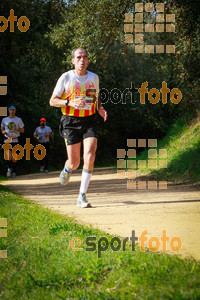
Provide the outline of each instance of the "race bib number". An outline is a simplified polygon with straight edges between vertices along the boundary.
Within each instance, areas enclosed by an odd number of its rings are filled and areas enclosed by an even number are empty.
[[[93,100],[94,98],[92,97],[85,96],[81,97],[75,97],[75,102],[82,102],[82,99],[86,100],[85,101],[85,106],[83,108],[79,108],[79,110],[91,110],[92,108]]]
[[[10,138],[17,138],[19,136],[19,132],[17,131],[8,131],[10,132],[6,135]]]

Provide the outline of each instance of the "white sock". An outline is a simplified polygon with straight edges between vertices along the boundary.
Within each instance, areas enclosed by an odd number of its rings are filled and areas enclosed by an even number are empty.
[[[89,184],[92,174],[92,171],[91,171],[84,169],[83,168],[82,175],[81,184],[80,188],[80,192],[81,194],[85,194],[87,191]]]

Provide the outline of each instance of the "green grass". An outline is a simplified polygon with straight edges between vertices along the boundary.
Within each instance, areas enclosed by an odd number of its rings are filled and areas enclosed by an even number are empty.
[[[167,168],[157,168],[156,170],[145,168],[147,169],[140,170],[141,174],[147,173],[157,179],[167,180],[177,182],[181,182],[200,183],[200,115],[190,123],[186,117],[178,120],[169,130],[165,138],[158,142],[158,149],[167,149]],[[143,159],[147,160],[148,156],[147,151],[144,151],[139,157],[138,159]]]
[[[113,252],[110,248],[98,258],[96,252],[85,252],[86,245],[85,240],[87,236],[96,236],[98,241],[101,236],[106,236],[110,241],[112,236],[74,222],[74,220],[62,215],[57,214],[30,201],[4,187],[0,186],[0,218],[7,218],[8,238],[0,238],[0,249],[8,249],[8,259],[0,259],[0,299],[29,299],[33,300],[70,299],[193,299],[200,299],[200,263],[192,259],[182,259],[177,256],[172,256],[161,253],[154,253],[150,251],[140,252],[139,247],[133,252],[129,244],[126,251]],[[83,251],[72,251],[69,247],[69,241],[74,237],[79,237],[83,242]]]
[[[3,180],[4,182],[7,178],[8,177],[2,176],[0,174],[0,184]]]

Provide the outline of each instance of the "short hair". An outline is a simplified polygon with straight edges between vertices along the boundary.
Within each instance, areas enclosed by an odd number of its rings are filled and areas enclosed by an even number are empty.
[[[78,50],[80,50],[85,51],[85,52],[88,57],[88,53],[87,50],[83,49],[85,48],[79,47],[75,49],[72,51],[72,58],[76,57],[75,56],[75,52]]]

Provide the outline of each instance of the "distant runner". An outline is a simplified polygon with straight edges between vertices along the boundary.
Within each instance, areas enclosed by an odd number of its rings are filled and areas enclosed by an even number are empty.
[[[77,169],[80,163],[80,157],[81,143],[83,140],[83,157],[84,161],[81,184],[79,194],[77,201],[77,206],[83,208],[91,207],[91,204],[87,202],[86,194],[93,171],[95,158],[95,154],[97,147],[97,118],[96,109],[106,122],[107,116],[107,112],[103,107],[98,96],[99,88],[99,77],[94,73],[87,71],[88,61],[88,54],[86,50],[82,48],[78,48],[72,51],[72,62],[74,65],[75,69],[62,74],[57,83],[50,100],[50,105],[56,107],[61,107],[62,114],[60,126],[60,134],[65,140],[68,158],[65,164],[64,168],[60,174],[60,183],[65,186],[69,181],[72,171]]]
[[[44,158],[41,160],[40,167],[40,172],[43,172],[48,173],[48,162],[49,154],[50,150],[49,137],[53,137],[53,133],[50,127],[48,126],[46,126],[46,120],[45,118],[41,118],[40,121],[40,126],[38,126],[35,130],[34,134],[33,134],[36,139],[37,139],[38,143],[44,146],[46,150],[46,154]]]
[[[18,139],[20,135],[20,133],[24,133],[24,124],[21,118],[20,118],[15,115],[16,113],[16,107],[12,105],[8,108],[9,114],[9,116],[2,119],[1,126],[1,131],[5,138],[4,143],[9,139],[11,139],[10,145],[11,143],[12,148],[16,145],[18,144]],[[16,155],[12,155],[12,150],[8,150],[9,152],[8,168],[7,173],[7,177],[15,177],[16,175],[16,170],[17,160],[15,156]]]

